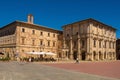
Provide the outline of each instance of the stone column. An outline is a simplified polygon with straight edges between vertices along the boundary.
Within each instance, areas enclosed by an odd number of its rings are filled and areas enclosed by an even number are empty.
[[[91,59],[93,62],[93,55],[94,57],[93,53],[93,49],[92,51],[93,45],[93,38],[90,38],[90,49]]]
[[[81,60],[81,56],[80,53],[81,55],[80,48],[80,36],[78,34],[77,45],[77,56],[79,60]]]
[[[99,44],[98,46],[99,43],[97,38],[96,43],[96,49],[97,59],[99,62],[99,53],[98,48],[99,50]]]
[[[88,36],[87,41],[87,51],[86,56],[86,60],[88,60],[89,56],[88,58],[88,54],[90,54],[90,38]]]
[[[103,46],[104,44],[104,40],[102,40],[102,47],[101,45],[102,49],[102,60],[104,60],[104,56],[105,52],[103,51],[105,51]]]
[[[72,61],[73,57],[73,46],[72,41],[72,37],[70,37],[70,58]]]
[[[93,54],[92,50],[93,44],[93,40],[90,36],[88,39],[87,37],[87,58],[85,59],[89,60],[89,59],[93,60],[93,56],[92,52]]]
[[[63,40],[63,48],[66,48],[65,39],[64,37]]]

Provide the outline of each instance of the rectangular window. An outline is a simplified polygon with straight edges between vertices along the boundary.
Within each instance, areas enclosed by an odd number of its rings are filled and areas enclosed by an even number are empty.
[[[53,43],[53,47],[55,47],[55,40]]]
[[[43,36],[43,32],[40,32],[40,35]]]
[[[96,40],[94,40],[94,47],[96,47]]]
[[[99,41],[99,48],[101,48],[101,41]]]
[[[50,41],[48,41],[48,46],[50,46]]]
[[[35,34],[35,30],[32,30],[32,34]]]
[[[109,42],[109,48],[111,48],[111,42]]]
[[[22,28],[22,32],[25,32],[25,30],[26,29]]]
[[[82,48],[84,48],[85,44],[84,40],[82,40],[82,46],[81,44]]]
[[[43,40],[40,40],[40,45],[43,45]]]
[[[106,40],[104,45],[105,47],[106,49]]]
[[[50,33],[48,33],[48,37],[50,37]]]
[[[55,34],[53,34],[53,37],[55,37]]]

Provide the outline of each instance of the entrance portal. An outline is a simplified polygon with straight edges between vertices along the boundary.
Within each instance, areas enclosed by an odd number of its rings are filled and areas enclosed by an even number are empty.
[[[85,51],[82,51],[81,55],[82,54],[81,56],[83,61],[84,59],[85,61],[85,57],[86,59]]]
[[[75,61],[77,58],[77,51],[74,51],[73,58]]]

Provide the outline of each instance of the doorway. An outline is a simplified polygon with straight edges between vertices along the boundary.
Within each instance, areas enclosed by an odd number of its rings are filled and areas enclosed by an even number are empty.
[[[77,51],[74,51],[73,58],[75,61],[77,58]]]
[[[85,60],[86,58],[85,51],[82,51],[81,58],[82,56],[82,60]]]

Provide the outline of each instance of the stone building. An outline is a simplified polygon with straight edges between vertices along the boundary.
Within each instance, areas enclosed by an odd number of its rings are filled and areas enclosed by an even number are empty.
[[[26,55],[26,52],[42,52],[40,51],[48,52],[52,52],[57,54],[59,52],[59,48],[62,46],[60,45],[59,44],[61,40],[59,39],[62,39],[57,37],[63,36],[62,35],[62,31],[57,30],[43,26],[34,24],[33,21],[33,17],[30,13],[30,15],[28,15],[28,22],[15,21],[1,28],[0,29],[0,52],[5,53],[7,55],[9,54],[10,57],[13,58],[16,56],[23,57]]]
[[[63,29],[63,47],[62,52],[63,50],[62,57],[65,58],[72,60],[76,60],[77,57],[80,60],[93,60],[91,61],[96,60],[94,61],[99,60],[115,60],[116,58],[116,29],[112,27],[98,21],[90,18],[91,19],[88,19],[73,23],[69,24],[66,25],[62,27]]]
[[[29,52],[51,52],[56,53],[58,58],[64,60],[64,59],[71,60],[76,60],[77,58],[80,60],[115,60],[116,58],[116,29],[112,27],[100,22],[93,19],[88,19],[66,25],[62,27],[63,29],[63,31],[61,31],[53,29],[43,26],[34,24],[34,18],[31,14],[29,15],[28,16],[28,22],[16,21],[13,22],[1,28],[0,29],[0,52],[4,53],[4,54],[8,55],[12,58],[14,58],[16,56],[22,57],[26,56],[26,53]]]
[[[119,61],[120,59],[120,37],[118,40],[117,38],[116,45],[116,56]]]

